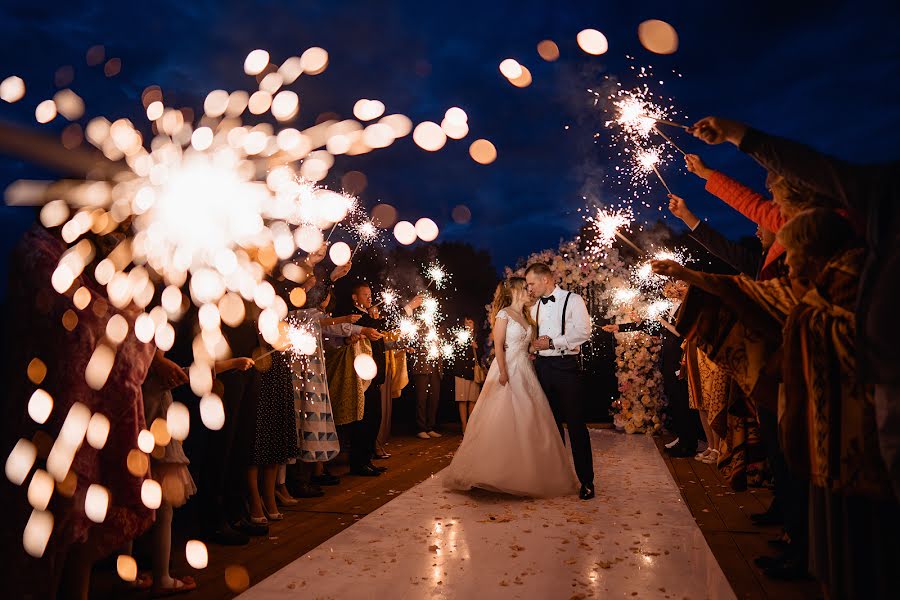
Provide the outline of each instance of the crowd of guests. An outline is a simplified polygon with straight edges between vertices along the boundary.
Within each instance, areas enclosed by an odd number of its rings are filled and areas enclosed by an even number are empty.
[[[326,248],[285,261],[267,261],[267,279],[286,308],[289,321],[316,338],[312,355],[290,349],[284,327],[278,341],[268,345],[259,331],[260,308],[242,300],[244,318],[219,324],[230,357],[211,362],[212,389],[202,389],[202,378],[191,375],[208,332],[208,321],[190,301],[186,285],[173,347],[165,352],[136,338],[134,324],[140,308],[114,306],[95,277],[95,268],[125,237],[120,233],[88,233],[93,260],[64,294],[50,286],[57,266],[67,248],[60,231],[35,224],[18,244],[12,260],[7,336],[9,393],[4,404],[4,447],[12,448],[20,438],[36,447],[36,468],[56,475],[53,455],[69,435],[62,427],[70,413],[86,406],[90,414],[106,415],[111,425],[107,439],[97,448],[76,439],[69,468],[63,468],[47,510],[54,516],[53,532],[39,559],[22,553],[22,531],[33,507],[26,487],[3,486],[4,505],[12,508],[16,524],[3,532],[10,597],[88,597],[92,567],[102,558],[131,554],[134,541],[149,549],[131,586],[161,595],[193,591],[197,584],[191,577],[170,573],[173,513],[180,508],[190,512],[189,535],[208,544],[246,545],[252,537],[268,535],[270,523],[284,519],[281,508],[324,495],[326,488],[342,482],[329,468],[340,454],[347,456],[350,477],[380,477],[387,469],[393,402],[412,381],[416,406],[416,430],[420,439],[436,438],[443,366],[390,328],[366,283],[354,284],[348,298],[337,298],[334,282],[349,274],[351,265],[325,268]],[[479,395],[478,374],[483,373],[476,322],[465,318],[472,342],[452,368],[463,428]],[[97,386],[86,375],[98,344],[113,348],[116,357],[104,384]],[[107,489],[109,504],[102,522],[94,522],[85,503],[92,483]],[[44,423],[37,423],[27,406],[38,387],[52,396],[52,411]],[[376,365],[374,377],[364,379],[356,367],[356,357],[368,353]],[[129,323],[128,336],[113,340],[107,324],[117,315]],[[174,433],[167,420],[188,412],[190,435]],[[161,499],[149,502],[145,480],[157,481]],[[211,418],[209,405],[220,399],[224,420]],[[417,294],[402,309],[409,316],[423,303]],[[152,451],[139,443],[150,431],[154,440]]]
[[[690,228],[692,237],[732,267],[737,275],[712,274],[689,269],[672,261],[654,261],[654,271],[690,285],[671,328],[663,331],[663,364],[673,429],[679,438],[667,451],[717,466],[736,489],[772,481],[774,501],[768,511],[753,516],[758,525],[782,524],[784,533],[771,543],[780,552],[755,559],[767,576],[779,579],[816,578],[828,598],[891,598],[900,547],[900,447],[900,323],[893,311],[900,275],[900,164],[856,165],[823,154],[811,148],[726,119],[708,117],[689,130],[707,144],[732,143],[767,169],[768,197],[705,165],[697,155],[686,155],[687,170],[706,180],[706,190],[756,223],[763,251],[759,254],[729,240],[691,212],[685,199],[670,194],[670,210]],[[701,430],[709,445],[699,453]]]

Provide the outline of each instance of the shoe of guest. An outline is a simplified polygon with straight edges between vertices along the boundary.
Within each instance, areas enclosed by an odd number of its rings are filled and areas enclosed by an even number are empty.
[[[380,476],[381,472],[366,465],[351,467],[350,474],[358,476],[367,477],[373,477]]]
[[[680,438],[676,437],[674,440],[664,445],[666,449],[670,449],[676,446],[679,442]]]
[[[381,452],[377,452],[373,455],[373,459],[382,460],[387,459],[391,457],[391,454],[383,451],[379,451]]]
[[[761,569],[769,569],[779,567],[790,561],[786,554],[775,556],[757,556],[753,561],[755,565]]]
[[[219,545],[232,546],[239,546],[248,544],[251,538],[244,533],[236,530],[227,524],[223,525],[205,535],[206,540]]]
[[[313,484],[304,484],[296,486],[294,492],[296,498],[316,498],[324,496],[325,492],[317,485]]]
[[[764,574],[769,578],[782,581],[794,581],[811,579],[805,563],[795,559],[785,561],[781,564],[763,570]]]
[[[269,521],[280,521],[284,519],[284,515],[278,511],[272,512],[270,513],[263,505],[263,510],[266,517]]]
[[[696,447],[692,448],[687,446],[680,444],[668,450],[669,455],[673,457],[677,457],[684,458],[693,457],[696,452]]]
[[[701,461],[701,462],[709,455],[711,451],[708,448],[702,452],[697,453],[694,457],[694,460]]]
[[[443,435],[435,431],[432,430],[427,432],[427,435],[432,438],[439,438]]]
[[[316,485],[321,486],[335,486],[340,484],[340,479],[336,476],[329,474],[324,474],[322,475],[315,475],[311,477],[311,482]]]
[[[298,500],[294,497],[284,494],[277,490],[276,489],[275,495],[277,504],[284,506],[292,506],[298,504]]]
[[[371,469],[373,469],[379,472],[379,473],[383,473],[387,471],[387,467],[385,467],[377,466],[371,463],[370,462],[367,466]]]
[[[771,507],[768,511],[761,513],[756,513],[751,515],[750,518],[753,523],[758,526],[764,526],[783,525],[783,516],[779,510],[772,510]]]
[[[771,547],[784,552],[788,551],[790,547],[790,542],[782,537],[778,537],[767,541],[767,544]]]
[[[428,433],[423,431],[417,434],[417,437],[424,440],[431,439]]]
[[[245,535],[253,537],[259,537],[268,535],[269,531],[269,527],[267,525],[253,524],[244,519],[242,519],[230,525],[235,530]]]
[[[708,455],[701,459],[701,462],[712,465],[717,465],[719,458],[719,452],[716,450],[711,450]]]

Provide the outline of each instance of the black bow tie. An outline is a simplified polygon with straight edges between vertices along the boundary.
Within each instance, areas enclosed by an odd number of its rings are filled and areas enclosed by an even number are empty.
[[[548,297],[541,297],[540,300],[542,304],[546,304],[549,302],[555,302],[556,299],[555,296],[550,296]]]

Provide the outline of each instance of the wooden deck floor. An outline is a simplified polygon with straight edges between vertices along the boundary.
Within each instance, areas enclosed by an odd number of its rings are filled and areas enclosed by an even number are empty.
[[[821,597],[820,588],[814,581],[800,582],[780,582],[769,579],[754,565],[753,560],[757,556],[775,554],[767,542],[778,535],[780,527],[757,528],[750,520],[750,514],[765,511],[771,501],[771,492],[765,489],[752,489],[742,492],[733,492],[714,467],[689,458],[671,458],[662,447],[669,439],[660,437],[655,440],[667,465],[696,521],[737,596],[740,600],[777,599],[815,599]]]
[[[448,464],[461,439],[461,434],[451,429],[444,437],[432,440],[421,440],[415,437],[395,437],[387,447],[392,457],[377,464],[388,467],[388,472],[377,478],[344,477],[349,467],[339,458],[330,470],[343,479],[339,486],[326,488],[326,495],[322,498],[301,500],[299,505],[282,509],[285,519],[270,526],[269,536],[253,538],[248,546],[227,547],[208,544],[209,565],[199,572],[186,564],[184,556],[185,540],[176,536],[173,542],[172,575],[192,575],[198,583],[198,590],[182,596],[190,600],[201,600],[231,598],[236,595],[226,583],[226,569],[231,583],[238,582],[246,572],[246,583],[252,585],[262,580],[404,492],[442,469]],[[127,589],[115,574],[115,566],[108,562],[95,568],[91,598],[127,598],[137,600],[149,597],[149,593],[140,593]],[[141,564],[140,568],[149,570],[149,564]]]
[[[199,589],[183,597],[193,600],[232,598],[241,590],[241,578],[248,585],[253,585],[324,542],[400,494],[444,468],[461,440],[460,432],[452,430],[442,438],[428,441],[408,436],[394,438],[389,448],[393,457],[380,463],[390,468],[387,474],[377,478],[344,477],[340,486],[328,488],[326,496],[302,501],[295,507],[283,510],[286,520],[272,524],[269,536],[252,539],[249,545],[240,547],[209,546],[209,566],[200,571],[189,568],[184,559],[184,539],[177,536],[173,543],[172,574],[195,576]],[[661,449],[666,438],[656,438],[661,453],[686,502],[736,594],[742,600],[820,598],[819,588],[814,582],[782,583],[767,579],[752,562],[756,556],[773,552],[766,542],[777,534],[778,528],[755,528],[749,518],[750,514],[764,510],[772,498],[766,489],[733,493],[713,467],[691,459],[672,459]],[[141,600],[150,594],[128,590],[115,574],[115,567],[108,562],[96,568],[92,598],[122,598]],[[344,475],[348,467],[339,461],[332,469],[337,475]],[[226,573],[231,585],[226,584]]]

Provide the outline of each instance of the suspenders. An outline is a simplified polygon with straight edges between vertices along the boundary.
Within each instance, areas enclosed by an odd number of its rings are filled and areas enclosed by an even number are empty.
[[[573,292],[568,292],[563,305],[563,309],[561,319],[561,335],[565,335],[566,331],[566,313],[569,300]],[[539,303],[537,311],[536,316],[537,335],[540,336],[540,327],[539,323],[541,306]]]

